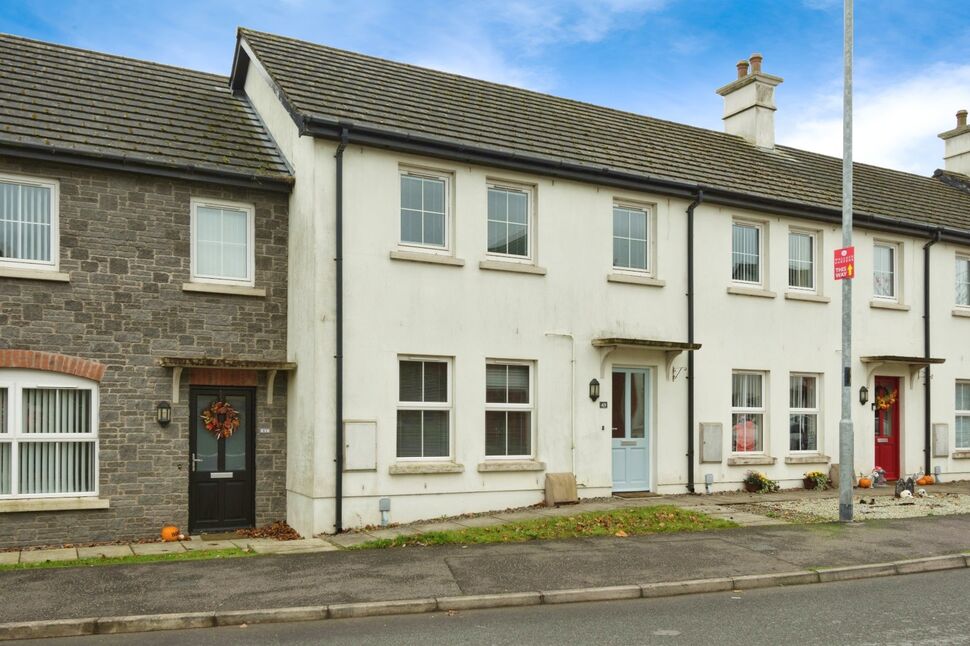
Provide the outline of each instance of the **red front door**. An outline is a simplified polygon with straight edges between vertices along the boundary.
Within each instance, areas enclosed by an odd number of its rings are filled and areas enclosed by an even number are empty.
[[[901,392],[899,386],[901,380],[897,377],[880,377],[876,376],[875,384],[875,465],[884,469],[888,480],[897,480],[900,475],[899,442],[900,420],[900,400]]]

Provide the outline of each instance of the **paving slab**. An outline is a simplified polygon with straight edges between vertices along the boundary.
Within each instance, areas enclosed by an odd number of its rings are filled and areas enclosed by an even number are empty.
[[[231,540],[220,540],[214,541],[202,540],[181,542],[184,549],[191,552],[221,550],[237,548],[237,544]]]
[[[19,562],[20,558],[20,551],[13,551],[11,552],[0,552],[0,565],[6,565],[15,564]]]
[[[311,538],[291,541],[276,541],[272,544],[262,544],[253,546],[253,550],[257,553],[262,554],[273,554],[315,552],[334,551],[340,549],[328,541],[318,538]]]
[[[372,539],[383,539],[390,540],[402,536],[407,536],[416,533],[410,526],[402,526],[398,527],[389,527],[378,530],[374,530],[367,533]]]
[[[135,544],[131,546],[132,552],[136,555],[159,555],[186,552],[185,548],[181,542],[166,542],[162,543],[157,543]]]
[[[439,522],[417,525],[412,526],[414,533],[423,533],[432,532],[451,531],[467,529],[467,527],[456,522],[444,521],[443,522]]]
[[[59,548],[55,549],[22,551],[20,555],[20,563],[36,563],[48,561],[67,561],[77,559],[77,550],[74,548]]]
[[[539,512],[529,510],[531,511],[523,511],[499,514],[495,514],[495,517],[503,523],[516,522],[520,521],[533,520],[543,518],[543,515]]]
[[[340,547],[350,547],[374,540],[374,537],[369,534],[360,532],[355,532],[351,533],[327,536],[325,540]]]
[[[121,558],[133,555],[132,548],[128,545],[106,545],[104,546],[83,547],[77,548],[78,558]]]
[[[472,527],[484,527],[497,525],[503,523],[502,519],[492,516],[476,516],[478,517],[460,518],[453,521],[467,528]]]

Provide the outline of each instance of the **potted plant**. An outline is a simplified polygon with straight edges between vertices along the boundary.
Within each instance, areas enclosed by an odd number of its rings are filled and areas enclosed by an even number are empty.
[[[779,485],[774,481],[768,478],[765,474],[755,471],[749,471],[743,481],[745,490],[751,493],[766,493],[778,491]]]
[[[820,471],[812,471],[804,474],[803,483],[806,490],[824,490],[828,488],[829,482],[827,475]]]

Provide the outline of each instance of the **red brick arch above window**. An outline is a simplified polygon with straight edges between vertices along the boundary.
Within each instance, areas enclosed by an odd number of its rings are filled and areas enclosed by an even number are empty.
[[[49,352],[13,349],[0,349],[0,369],[7,368],[33,369],[68,374],[100,382],[104,375],[107,365],[95,361]]]

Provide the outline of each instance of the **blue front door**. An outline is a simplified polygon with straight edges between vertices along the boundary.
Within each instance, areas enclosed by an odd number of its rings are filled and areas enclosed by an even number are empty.
[[[629,491],[646,491],[650,489],[649,466],[650,422],[651,418],[650,393],[650,372],[644,369],[614,369],[612,375],[612,452],[613,490],[618,492]]]

